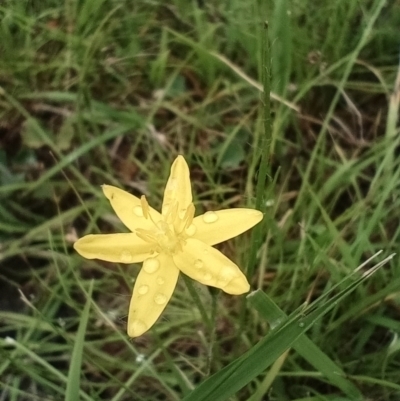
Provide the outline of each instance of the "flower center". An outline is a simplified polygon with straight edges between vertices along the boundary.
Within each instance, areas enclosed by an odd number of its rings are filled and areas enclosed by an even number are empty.
[[[154,221],[151,215],[149,206],[144,195],[141,198],[141,206],[143,211],[143,215],[146,219],[150,219],[154,226],[154,228],[149,230],[139,228],[136,231],[137,236],[143,240],[154,245],[154,252],[172,254],[181,251],[187,237],[193,235],[193,227],[191,227],[195,211],[194,206],[192,202],[186,209],[179,209],[179,203],[176,201],[171,203],[160,221]]]

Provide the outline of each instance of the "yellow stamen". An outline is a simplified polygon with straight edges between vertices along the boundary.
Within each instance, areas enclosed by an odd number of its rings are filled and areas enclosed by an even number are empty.
[[[173,224],[176,220],[178,213],[178,206],[179,206],[177,202],[174,202],[169,206],[166,217],[166,222],[169,224]]]
[[[141,203],[141,205],[143,212],[143,216],[147,219],[149,216],[149,206],[147,201],[145,195],[142,195],[140,199]]]
[[[136,235],[143,240],[149,243],[155,243],[157,242],[157,238],[153,231],[151,231],[143,229],[138,228],[136,231]]]
[[[186,222],[185,228],[189,227],[192,224],[195,212],[195,208],[192,202],[188,207],[185,213],[184,219]]]

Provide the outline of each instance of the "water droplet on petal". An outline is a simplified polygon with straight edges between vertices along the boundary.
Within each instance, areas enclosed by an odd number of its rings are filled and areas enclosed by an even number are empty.
[[[145,272],[151,274],[157,271],[159,267],[160,264],[158,260],[154,258],[150,258],[146,260],[145,260],[143,268]]]
[[[139,217],[143,217],[143,210],[141,206],[135,206],[133,209],[133,213],[137,216]]]
[[[201,259],[197,259],[194,263],[194,265],[197,269],[201,269],[203,267],[204,263]]]
[[[236,270],[234,266],[226,265],[221,269],[220,274],[223,275],[229,275],[231,277],[237,276]]]
[[[165,279],[163,277],[159,276],[160,277],[157,277],[156,281],[158,285],[163,285],[165,283]]]
[[[141,295],[145,295],[149,290],[149,286],[147,285],[143,285],[139,287],[138,292]]]
[[[175,178],[170,178],[168,182],[168,187],[167,189],[171,191],[176,190],[178,186],[178,180]]]
[[[202,217],[204,222],[207,223],[212,223],[217,221],[218,220],[218,216],[215,212],[211,211],[207,211]]]
[[[228,283],[230,279],[230,277],[226,275],[225,276],[223,275],[219,275],[217,281],[218,285],[222,287],[225,287]]]
[[[136,336],[141,334],[145,331],[147,330],[147,326],[143,321],[139,320],[134,320],[130,325],[130,334]]]
[[[190,225],[190,226],[185,229],[185,233],[189,236],[193,236],[196,233],[197,229],[195,225],[193,224]]]
[[[133,258],[131,252],[130,252],[126,250],[124,251],[122,251],[120,255],[120,261],[123,263],[129,263],[131,262]]]
[[[211,280],[212,278],[212,277],[211,273],[207,272],[203,274],[203,279],[207,281]]]
[[[224,287],[229,284],[236,275],[235,273],[230,266],[225,266],[220,272],[217,279],[218,285],[221,285],[219,286]]]
[[[158,294],[154,297],[154,302],[159,305],[162,305],[166,303],[167,299],[168,298],[164,295],[160,293]]]

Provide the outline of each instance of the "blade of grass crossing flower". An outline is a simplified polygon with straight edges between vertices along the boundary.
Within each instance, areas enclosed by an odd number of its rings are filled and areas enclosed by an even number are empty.
[[[362,399],[362,394],[352,382],[346,379],[345,374],[339,366],[335,363],[306,336],[302,335],[293,345],[294,349],[315,368],[319,371],[329,380],[331,384],[336,386],[352,399]],[[261,316],[269,322],[271,326],[275,323],[287,319],[285,314],[263,291],[256,291],[249,299],[250,304],[259,312]]]
[[[291,316],[264,337],[254,346],[250,350],[202,383],[191,393],[182,400],[184,401],[224,401],[247,384],[254,379],[277,360],[281,355],[297,341],[299,337],[311,327],[316,321],[327,313],[332,309],[342,300],[353,291],[379,268],[391,259],[393,255],[387,258],[375,266],[355,281],[352,275],[348,280],[348,284],[346,288],[322,303],[312,304],[300,313]],[[252,293],[247,297],[253,297],[259,290]]]
[[[85,336],[87,324],[89,319],[89,314],[91,302],[91,298],[93,289],[93,282],[92,280],[87,295],[87,300],[81,316],[79,327],[76,336],[70,365],[69,369],[68,378],[65,396],[65,401],[79,401],[81,368],[82,364],[82,358],[85,340]]]

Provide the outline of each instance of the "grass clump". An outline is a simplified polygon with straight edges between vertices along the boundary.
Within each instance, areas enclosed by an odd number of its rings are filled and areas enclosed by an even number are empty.
[[[224,399],[241,400],[397,400],[400,395],[398,334],[400,274],[397,253],[399,241],[399,206],[398,117],[399,104],[398,31],[400,12],[382,0],[358,2],[249,2],[147,2],[75,0],[30,2],[26,0],[1,3],[0,116],[0,384],[4,399],[17,400],[173,400]],[[183,154],[190,165],[197,211],[257,204],[266,216],[257,234],[223,243],[219,248],[246,270],[254,292],[247,298],[233,298],[199,285],[191,287],[182,279],[167,309],[150,333],[130,342],[125,333],[126,312],[138,268],[84,260],[72,252],[72,243],[84,234],[120,232],[123,228],[102,196],[100,184],[116,185],[137,195],[145,194],[150,203],[159,209],[170,164],[177,154]],[[272,132],[266,143],[263,100],[265,18],[269,20]],[[268,151],[267,185],[256,192],[260,158]],[[374,265],[381,266],[371,275],[366,271]]]

